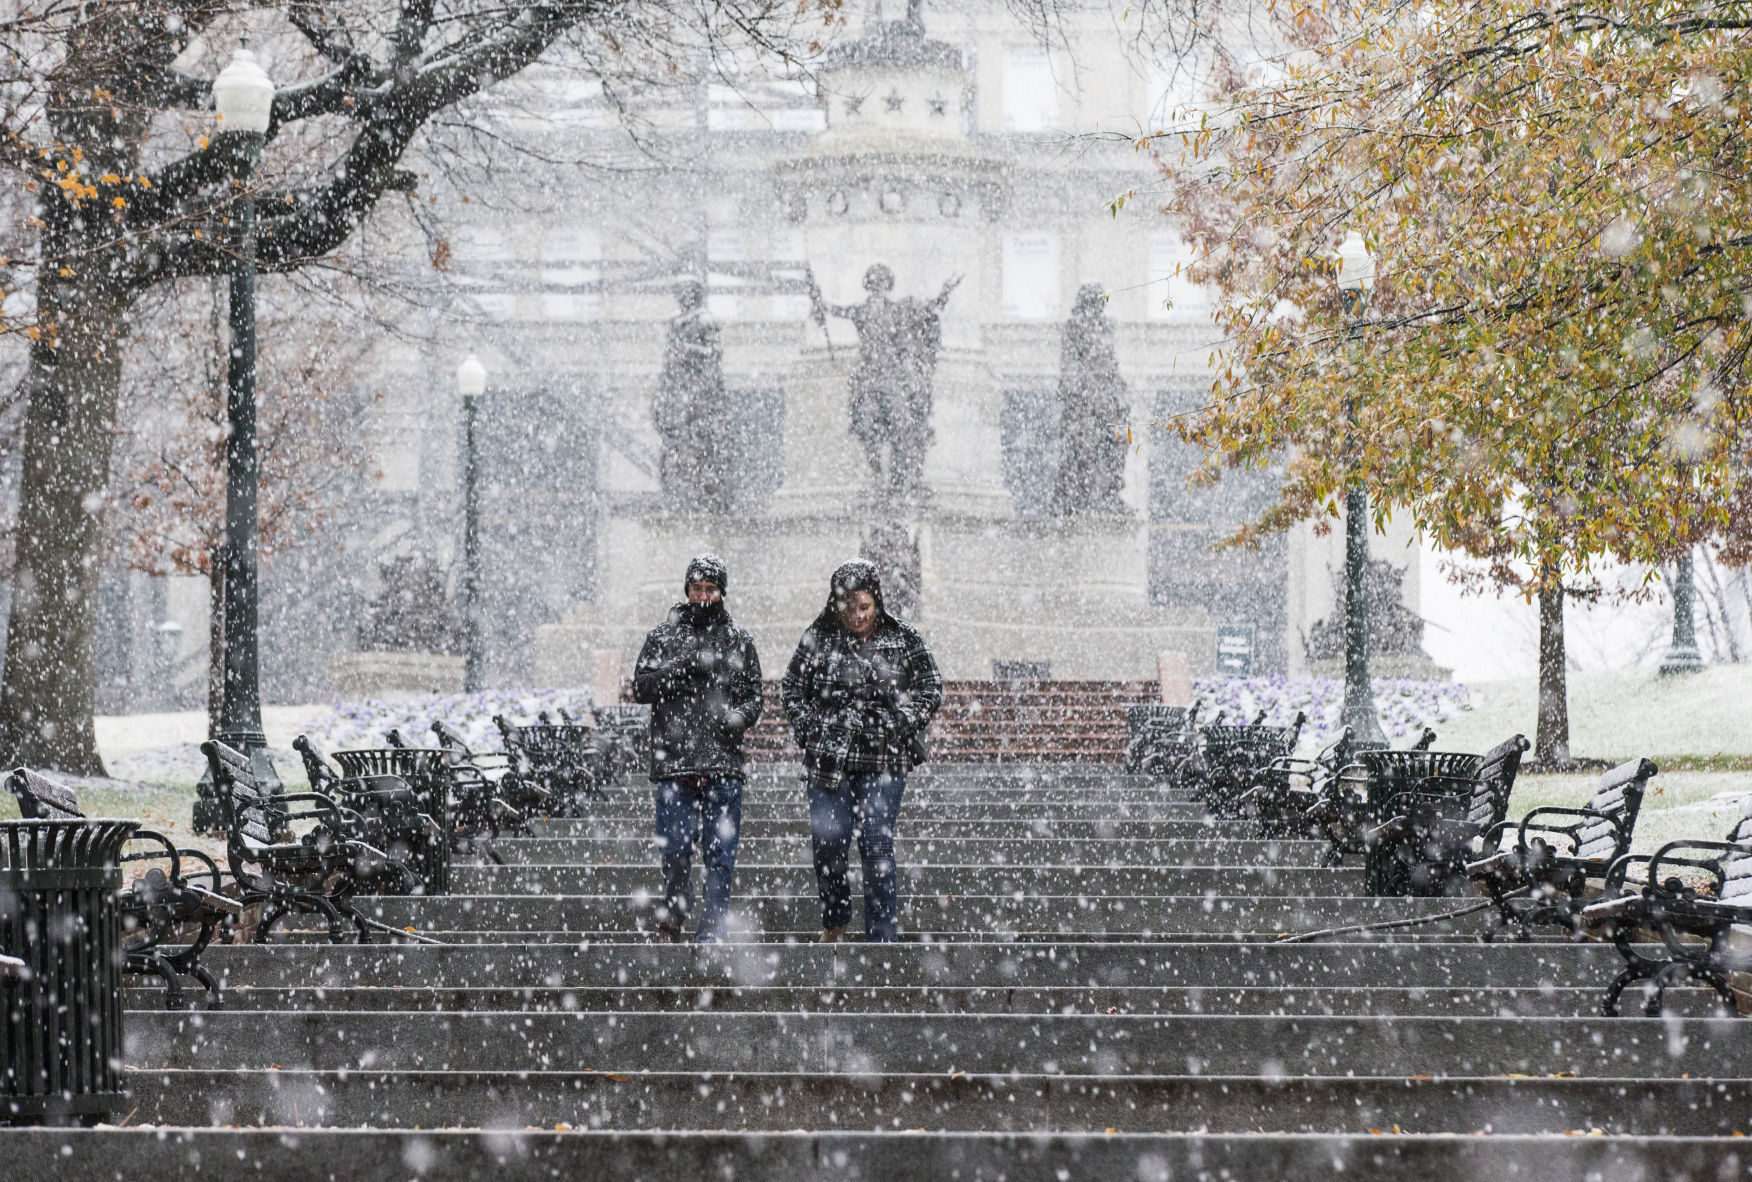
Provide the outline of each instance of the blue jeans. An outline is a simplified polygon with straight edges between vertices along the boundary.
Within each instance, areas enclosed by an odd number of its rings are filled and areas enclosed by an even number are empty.
[[[867,773],[844,776],[837,791],[808,791],[815,871],[822,908],[822,925],[825,930],[849,925],[851,910],[848,874],[849,846],[856,827],[863,867],[865,937],[867,942],[892,942],[898,939],[898,884],[894,848],[896,823],[906,781],[902,773]]]
[[[692,864],[695,843],[702,844],[706,874],[705,899],[697,939],[700,943],[714,943],[724,939],[733,887],[735,862],[739,839],[741,802],[744,782],[740,776],[692,776],[661,780],[656,789],[655,828],[664,877],[663,919],[679,928],[684,926],[693,907]]]

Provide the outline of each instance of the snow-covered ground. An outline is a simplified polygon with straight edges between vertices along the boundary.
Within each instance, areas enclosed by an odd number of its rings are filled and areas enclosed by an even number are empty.
[[[263,728],[282,775],[295,774],[299,764],[291,744],[299,734],[308,734],[323,751],[385,745],[388,730],[399,729],[411,745],[432,745],[431,723],[440,718],[461,730],[472,746],[495,751],[500,745],[493,721],[497,714],[519,723],[534,723],[539,713],[565,709],[576,715],[588,712],[591,696],[587,688],[530,691],[488,691],[478,694],[430,695],[314,705],[272,706],[263,709]],[[99,750],[114,780],[164,786],[193,786],[205,768],[199,745],[206,737],[206,714],[200,710],[171,713],[101,716],[95,721]]]
[[[1646,668],[1572,674],[1570,685],[1572,748],[1577,755],[1616,760],[1648,755],[1666,764],[1648,798],[1636,845],[1649,848],[1678,835],[1713,835],[1724,831],[1752,797],[1752,666],[1716,666],[1686,678],[1661,678]],[[297,786],[304,780],[290,743],[297,734],[310,733],[324,749],[380,744],[388,727],[402,727],[412,742],[428,742],[430,720],[441,716],[462,727],[484,749],[497,750],[492,714],[530,722],[539,710],[582,709],[589,696],[583,689],[401,699],[395,701],[270,707],[264,710],[264,726],[281,775]],[[185,830],[195,783],[203,767],[197,744],[205,737],[205,714],[194,712],[99,717],[97,739],[113,780],[79,782],[90,811],[144,817],[150,825]],[[1537,688],[1530,677],[1453,687],[1395,686],[1391,720],[1404,729],[1423,716],[1438,730],[1440,750],[1485,750],[1517,731],[1533,737]],[[1328,705],[1330,686],[1257,678],[1223,693],[1232,714],[1264,707],[1290,711]],[[1515,793],[1514,812],[1547,803],[1582,803],[1591,789],[1592,775],[1524,776]]]
[[[1646,667],[1571,673],[1568,680],[1572,753],[1579,756],[1621,760],[1637,756],[1685,760],[1719,768],[1745,767],[1747,781],[1752,784],[1752,665],[1717,665],[1688,676],[1664,677]],[[1536,724],[1537,682],[1529,678],[1471,683],[1471,709],[1454,713],[1446,724],[1438,724],[1441,749],[1483,751],[1518,731],[1533,739]]]

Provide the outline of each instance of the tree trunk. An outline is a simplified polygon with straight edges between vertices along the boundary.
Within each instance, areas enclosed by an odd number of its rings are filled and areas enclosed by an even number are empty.
[[[209,612],[207,696],[208,738],[218,738],[223,704],[225,676],[224,611],[224,564],[215,547],[209,577]]]
[[[1547,766],[1564,765],[1571,762],[1567,693],[1566,650],[1564,632],[1564,590],[1560,573],[1550,565],[1542,568],[1538,595],[1539,613],[1538,706],[1534,754],[1537,761]]]
[[[104,775],[94,737],[95,639],[98,579],[103,557],[103,519],[126,326],[125,310],[96,290],[98,281],[88,288],[46,281],[38,286],[44,324],[61,326],[54,348],[37,341],[30,358],[16,546],[14,595],[8,619],[7,658],[0,686],[0,766],[27,765],[89,775]]]

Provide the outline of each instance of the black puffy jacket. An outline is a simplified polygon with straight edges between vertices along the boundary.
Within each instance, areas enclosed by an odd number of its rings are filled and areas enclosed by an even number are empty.
[[[722,601],[710,605],[677,604],[665,622],[649,632],[634,669],[634,701],[651,705],[651,779],[658,780],[684,775],[741,773],[744,760],[743,735],[759,719],[762,709],[761,668],[752,637],[733,621]]]

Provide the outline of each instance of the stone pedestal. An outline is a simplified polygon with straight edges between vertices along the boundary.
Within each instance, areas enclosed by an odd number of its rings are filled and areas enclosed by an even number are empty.
[[[1195,673],[1209,670],[1215,630],[1203,613],[1170,613],[1147,602],[1144,523],[1122,518],[996,520],[927,509],[912,519],[921,557],[922,607],[915,620],[932,644],[947,678],[990,678],[995,661],[1046,662],[1054,679],[1152,679],[1162,650],[1181,652]],[[544,684],[569,684],[584,679],[602,648],[622,653],[628,671],[644,636],[681,597],[681,578],[691,555],[712,549],[729,563],[731,613],[756,637],[766,677],[779,677],[803,630],[825,605],[829,575],[840,562],[855,555],[868,520],[853,514],[823,513],[760,520],[666,515],[615,520],[605,541],[621,558],[596,603],[578,608],[563,624],[542,629],[537,672]]]

